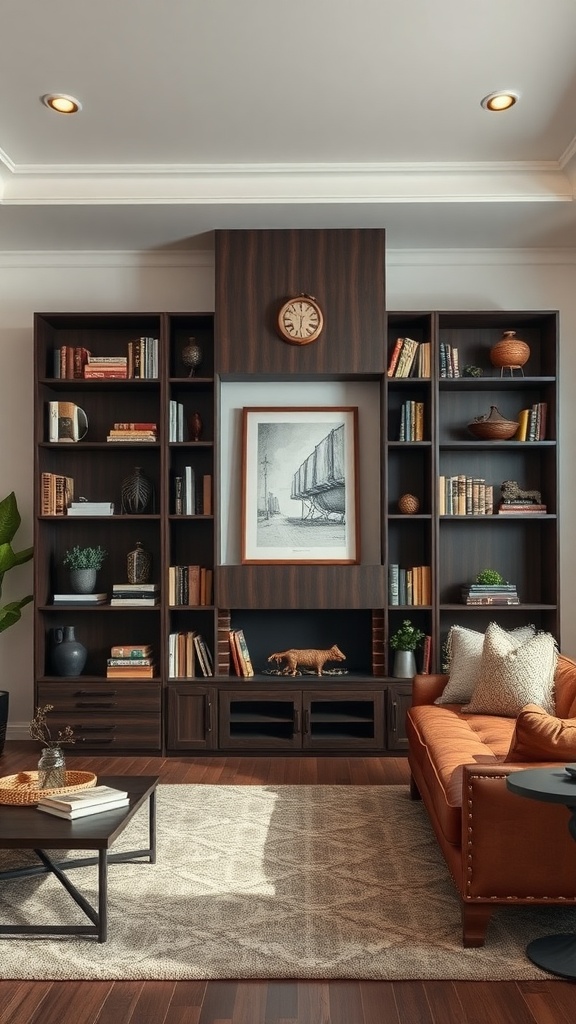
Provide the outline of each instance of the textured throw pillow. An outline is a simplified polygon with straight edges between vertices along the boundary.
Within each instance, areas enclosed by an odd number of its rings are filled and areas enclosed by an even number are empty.
[[[482,657],[475,690],[469,703],[462,708],[465,713],[488,714],[514,717],[529,703],[537,704],[550,714],[554,714],[554,677],[558,654],[555,638],[549,633],[538,633],[518,646],[510,635],[495,623],[490,623],[485,634]]]
[[[455,624],[449,631],[447,642],[449,661],[449,678],[443,693],[436,699],[435,704],[444,704],[451,703],[462,704],[471,700],[477,681],[482,657],[484,634]],[[532,625],[516,628],[508,634],[515,646],[534,636],[535,630]]]
[[[528,762],[532,761],[543,762],[547,761],[572,762],[576,761],[576,719],[559,719],[549,714],[542,708],[534,704],[528,704],[518,715],[509,751],[505,759],[506,762]]]

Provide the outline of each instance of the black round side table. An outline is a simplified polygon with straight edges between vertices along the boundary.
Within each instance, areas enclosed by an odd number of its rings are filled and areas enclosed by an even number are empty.
[[[507,776],[507,788],[515,794],[540,801],[564,804],[570,811],[568,826],[572,838],[576,841],[576,778],[561,768],[539,768],[517,771]],[[526,953],[533,963],[547,971],[569,979],[576,979],[576,934],[566,933],[534,939],[526,948]]]

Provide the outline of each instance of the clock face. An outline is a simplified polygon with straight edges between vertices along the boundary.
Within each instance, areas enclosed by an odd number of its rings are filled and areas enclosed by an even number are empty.
[[[278,318],[278,326],[283,339],[294,344],[306,344],[318,338],[323,328],[323,316],[320,308],[316,302],[306,295],[288,301],[282,306]]]

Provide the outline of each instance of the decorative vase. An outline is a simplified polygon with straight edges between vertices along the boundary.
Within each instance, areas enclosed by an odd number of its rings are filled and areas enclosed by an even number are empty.
[[[414,651],[407,651],[397,650],[394,655],[393,676],[399,678],[412,678],[416,673],[416,663]]]
[[[202,348],[196,341],[194,337],[190,337],[186,345],[183,349],[181,355],[183,364],[189,368],[188,376],[193,376],[197,368],[202,363]]]
[[[6,736],[9,705],[9,695],[8,691],[0,691],[0,755],[2,754]]]
[[[121,511],[125,514],[143,514],[151,510],[153,495],[153,486],[140,467],[135,467],[133,472],[123,479],[121,486]]]
[[[38,762],[38,789],[41,790],[63,788],[66,784],[66,764],[63,749],[57,746],[43,748],[41,755]]]
[[[419,499],[415,496],[407,493],[401,496],[398,503],[399,511],[403,514],[410,515],[415,514],[418,512],[420,505]]]
[[[516,337],[516,331],[510,330],[504,332],[502,338],[494,345],[490,351],[490,360],[495,367],[502,368],[516,368],[521,369],[530,357],[530,349],[527,343]]]
[[[203,422],[198,411],[194,411],[191,415],[188,422],[190,440],[195,441],[199,441],[202,433],[203,426]]]
[[[70,584],[73,592],[79,594],[89,594],[94,592],[97,576],[97,570],[93,568],[87,568],[85,569],[76,569],[70,570]]]
[[[152,558],[150,553],[143,547],[142,542],[137,541],[134,550],[129,552],[127,556],[127,576],[129,584],[144,584],[149,582],[152,563]]]
[[[68,677],[79,676],[83,671],[87,658],[87,648],[75,638],[75,626],[65,626],[53,629],[53,640],[54,644],[51,654],[51,662],[54,673],[59,676]]]

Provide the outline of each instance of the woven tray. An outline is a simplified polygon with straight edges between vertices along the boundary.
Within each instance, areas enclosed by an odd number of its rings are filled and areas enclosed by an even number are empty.
[[[18,805],[23,806],[36,804],[41,797],[78,791],[93,787],[96,783],[97,777],[94,773],[85,771],[66,771],[66,777],[67,785],[64,787],[38,790],[38,771],[25,771],[14,775],[0,778],[0,804]]]

